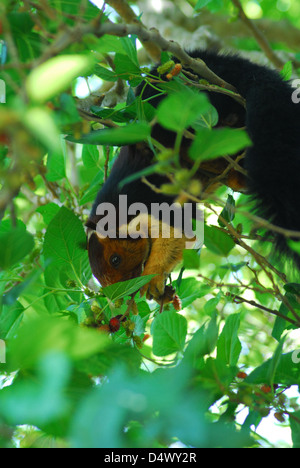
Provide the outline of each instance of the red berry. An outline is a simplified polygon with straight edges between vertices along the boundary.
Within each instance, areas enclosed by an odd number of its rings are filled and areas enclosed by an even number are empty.
[[[113,333],[117,332],[120,328],[120,319],[118,317],[114,317],[110,319],[109,324],[110,331]]]
[[[248,375],[244,372],[238,372],[237,377],[241,379],[245,379],[247,376]]]
[[[267,385],[263,385],[261,388],[261,391],[266,394],[270,393],[272,391],[271,386]]]

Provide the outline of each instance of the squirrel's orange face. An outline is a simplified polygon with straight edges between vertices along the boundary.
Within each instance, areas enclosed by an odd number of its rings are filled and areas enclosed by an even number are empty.
[[[121,281],[125,281],[140,276],[142,273],[144,265],[150,253],[150,239],[146,238],[130,239],[132,238],[120,239],[113,239],[108,237],[104,238],[99,236],[94,231],[89,238],[88,243],[88,251],[90,263],[93,274],[97,279],[103,288],[104,287]]]

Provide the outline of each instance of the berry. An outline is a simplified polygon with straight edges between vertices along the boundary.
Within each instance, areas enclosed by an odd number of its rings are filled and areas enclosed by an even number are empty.
[[[266,394],[270,393],[272,391],[271,386],[267,385],[263,385],[261,388],[261,391]]]
[[[274,416],[279,422],[283,423],[285,422],[285,418],[283,414],[279,412],[276,412],[274,415]]]
[[[241,379],[245,379],[247,376],[248,375],[244,372],[238,372],[237,377]]]
[[[109,324],[109,328],[112,333],[113,333],[117,332],[120,328],[120,319],[118,317],[114,317],[110,319]]]

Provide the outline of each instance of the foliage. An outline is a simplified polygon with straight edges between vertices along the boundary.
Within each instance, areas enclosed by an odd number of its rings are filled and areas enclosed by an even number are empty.
[[[189,154],[197,166],[200,154],[204,160],[235,153],[250,143],[244,130],[216,130],[217,113],[197,88],[184,86],[181,76],[157,86],[157,93],[170,93],[157,110],[134,96],[134,89],[149,72],[148,64],[141,65],[135,36],[98,35],[90,28],[116,20],[113,14],[105,13],[86,0],[40,2],[5,0],[0,5],[0,32],[4,40],[1,50],[1,78],[6,83],[6,104],[0,104],[0,218],[0,340],[1,375],[0,406],[0,447],[167,447],[177,441],[193,447],[243,447],[272,445],[254,433],[261,421],[268,416],[273,424],[290,425],[294,447],[300,447],[300,413],[298,403],[300,376],[296,337],[300,326],[299,285],[288,265],[281,265],[272,257],[270,241],[259,242],[264,230],[253,230],[249,215],[249,199],[222,188],[206,204],[205,244],[200,255],[193,251],[185,251],[183,269],[174,272],[173,283],[182,302],[182,311],[169,304],[161,314],[158,306],[137,295],[128,315],[130,296],[150,278],[141,278],[99,289],[93,280],[85,248],[86,238],[83,226],[97,191],[106,178],[120,145],[146,140],[155,147],[156,158],[155,171],[168,173],[174,182],[163,189],[167,192],[198,194],[197,186],[191,182],[191,173],[176,165],[176,153],[187,127],[193,127],[197,133]],[[157,119],[164,127],[177,131],[175,151],[159,147],[150,139],[151,127]],[[102,96],[80,100],[75,97],[78,83],[95,81],[112,94],[113,104],[106,104]],[[291,2],[290,12],[276,9],[273,1],[262,0],[260,6],[267,19],[286,19],[296,23],[298,2]],[[235,13],[231,1],[188,1],[198,11],[205,7],[217,15]],[[115,332],[110,326],[112,317],[126,317]],[[298,52],[285,47],[296,61]],[[165,51],[161,56],[164,63],[171,59]],[[289,398],[289,388],[295,389],[296,398]],[[240,50],[244,41],[232,41]],[[6,62],[3,44],[9,49]]]

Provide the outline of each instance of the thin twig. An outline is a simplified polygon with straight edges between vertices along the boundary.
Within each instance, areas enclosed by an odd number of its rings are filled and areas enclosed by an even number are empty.
[[[258,303],[253,300],[249,300],[237,295],[236,295],[229,292],[225,294],[227,295],[226,296],[233,298],[234,302],[238,301],[238,303],[246,303],[252,306],[262,310],[285,320],[293,325],[297,327],[300,327],[300,322],[299,317],[297,317],[297,321],[290,318],[284,315],[279,312],[264,306]]]
[[[272,49],[269,43],[263,33],[258,28],[255,23],[250,20],[247,16],[241,4],[240,0],[232,0],[232,2],[237,8],[239,13],[239,17],[252,33],[258,44],[269,60],[274,64],[276,68],[283,69],[284,63],[277,55]]]

